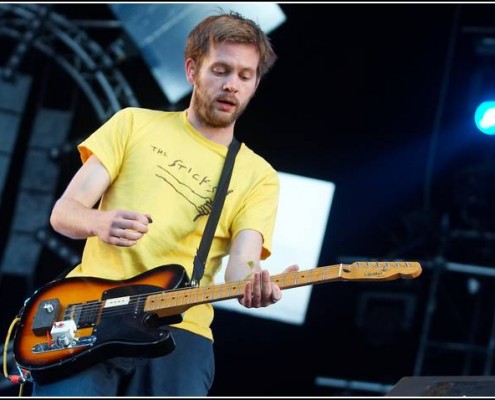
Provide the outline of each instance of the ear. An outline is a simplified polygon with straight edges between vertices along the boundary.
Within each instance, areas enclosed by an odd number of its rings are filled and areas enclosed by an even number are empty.
[[[194,83],[196,72],[196,64],[193,59],[189,58],[185,61],[186,80],[187,79],[190,84],[194,85]]]

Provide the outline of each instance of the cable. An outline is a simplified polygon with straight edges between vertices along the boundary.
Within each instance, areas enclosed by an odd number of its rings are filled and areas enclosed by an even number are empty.
[[[7,353],[8,345],[12,331],[15,325],[19,322],[20,318],[16,317],[12,322],[8,330],[3,352],[3,369],[4,375],[6,379],[10,379],[7,369]]]
[[[16,317],[12,322],[8,330],[7,335],[4,346],[3,355],[3,370],[5,378],[9,380],[15,384],[20,384],[19,397],[21,397],[23,393],[24,382],[24,378],[20,375],[16,374],[17,375],[9,375],[8,372],[7,352],[9,340],[13,330],[16,324],[20,321],[20,317]]]

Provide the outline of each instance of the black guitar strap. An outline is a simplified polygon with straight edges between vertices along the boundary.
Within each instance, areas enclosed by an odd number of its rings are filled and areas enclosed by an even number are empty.
[[[195,257],[193,263],[193,273],[189,285],[193,287],[199,286],[199,282],[203,275],[207,259],[207,257],[220,215],[221,211],[223,207],[233,168],[235,158],[242,144],[234,138],[229,146],[226,158],[219,181],[215,197],[212,204],[212,210],[206,224],[205,230]]]

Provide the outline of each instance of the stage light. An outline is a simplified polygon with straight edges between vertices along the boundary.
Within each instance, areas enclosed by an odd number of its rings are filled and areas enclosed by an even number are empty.
[[[474,119],[477,128],[483,133],[489,135],[495,135],[495,101],[485,101],[480,103],[475,112]]]

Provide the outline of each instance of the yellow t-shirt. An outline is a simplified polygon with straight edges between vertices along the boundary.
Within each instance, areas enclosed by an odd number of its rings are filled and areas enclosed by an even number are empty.
[[[87,238],[81,262],[68,276],[91,276],[114,280],[128,279],[160,265],[178,264],[185,268],[188,278],[192,274],[194,258],[203,234],[227,151],[227,147],[214,143],[203,136],[187,121],[186,112],[168,112],[129,107],[119,111],[78,146],[83,163],[92,153],[100,160],[110,175],[111,185],[100,201],[99,210],[121,209],[150,214],[153,220],[146,235],[135,246],[127,248],[109,245],[94,237]],[[201,285],[212,284],[214,275],[221,267],[222,258],[227,255],[231,239],[243,229],[258,230],[264,238],[262,260],[270,255],[279,194],[278,175],[269,163],[243,144],[236,158],[229,189],[211,246]],[[175,326],[186,329],[213,340],[210,327],[213,317],[213,306],[209,303],[191,307],[183,313],[183,321]]]

